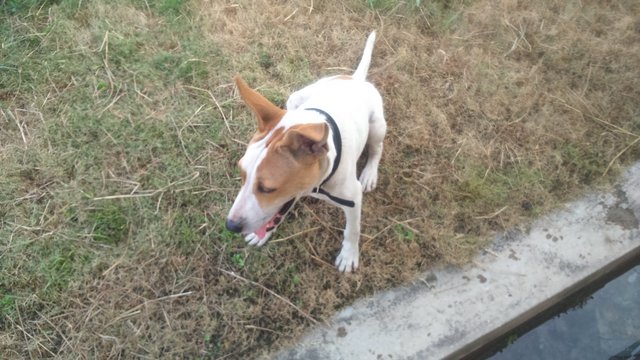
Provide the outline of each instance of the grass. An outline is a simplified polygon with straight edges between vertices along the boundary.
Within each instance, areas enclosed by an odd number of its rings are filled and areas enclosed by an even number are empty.
[[[327,320],[337,309],[381,289],[405,283],[437,263],[462,264],[490,241],[495,233],[524,224],[592,188],[608,186],[628,164],[640,158],[640,47],[636,1],[620,1],[614,6],[593,2],[388,1],[354,0],[332,3],[245,1],[227,3],[196,0],[131,1],[0,1],[0,338],[0,358],[85,357],[258,358],[291,342],[315,321]],[[224,219],[240,183],[237,163],[255,127],[250,114],[235,94],[231,79],[237,72],[280,106],[293,91],[324,75],[349,72],[357,63],[366,36],[371,29],[379,30],[370,76],[383,95],[389,125],[378,188],[364,199],[361,269],[348,277],[338,274],[332,264],[340,245],[342,214],[327,204],[306,200],[296,207],[281,227],[274,242],[260,249],[248,248],[240,238],[224,230]]]

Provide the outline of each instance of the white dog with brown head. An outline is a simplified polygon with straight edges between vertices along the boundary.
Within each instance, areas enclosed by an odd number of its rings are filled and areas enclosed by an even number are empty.
[[[375,40],[375,31],[367,39],[362,60],[352,76],[335,76],[322,79],[292,94],[287,102],[287,110],[280,109],[250,87],[239,77],[234,78],[240,95],[256,116],[257,130],[239,164],[242,182],[242,186],[229,213],[226,224],[229,230],[242,233],[249,244],[261,246],[266,242],[296,200],[303,196],[311,196],[325,200],[342,208],[347,218],[342,247],[335,264],[341,272],[352,272],[359,266],[359,241],[362,192],[374,189],[377,182],[378,166],[382,153],[386,124],[384,119],[382,98],[373,85],[366,80]],[[368,159],[358,180],[355,164],[366,145],[368,149]]]

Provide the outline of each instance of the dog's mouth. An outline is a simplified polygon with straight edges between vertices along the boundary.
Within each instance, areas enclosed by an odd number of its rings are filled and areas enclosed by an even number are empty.
[[[258,229],[255,233],[260,240],[264,239],[267,233],[271,231],[280,223],[282,219],[290,209],[295,201],[295,197],[285,203],[272,218]]]

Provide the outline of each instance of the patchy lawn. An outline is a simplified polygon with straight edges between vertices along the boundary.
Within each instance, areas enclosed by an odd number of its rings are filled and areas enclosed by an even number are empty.
[[[526,224],[532,219],[594,187],[608,186],[626,165],[640,158],[640,4],[636,1],[449,1],[345,0],[341,1],[85,0],[0,0],[0,358],[78,357],[83,358],[255,358],[288,344],[308,328],[356,299],[408,281],[435,263],[463,264],[499,231]],[[367,35],[373,28],[379,32],[369,78],[383,94],[389,127],[377,190],[364,196],[361,267],[356,274],[341,275],[331,266],[340,246],[342,214],[330,205],[310,200],[301,201],[268,245],[259,249],[246,247],[241,238],[224,230],[224,219],[240,184],[236,163],[254,129],[254,120],[233,89],[232,78],[237,72],[274,102],[283,106],[289,93],[328,74],[350,73],[357,64]]]

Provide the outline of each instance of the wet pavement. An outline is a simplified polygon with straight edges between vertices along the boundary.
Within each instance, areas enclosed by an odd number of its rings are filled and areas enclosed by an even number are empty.
[[[560,359],[573,360],[606,359],[617,360],[640,359],[640,264],[611,281],[595,292],[585,297],[574,299],[577,303],[574,307],[542,324],[521,336],[511,339],[511,344],[490,358],[493,360],[517,360],[524,359],[537,360]]]

